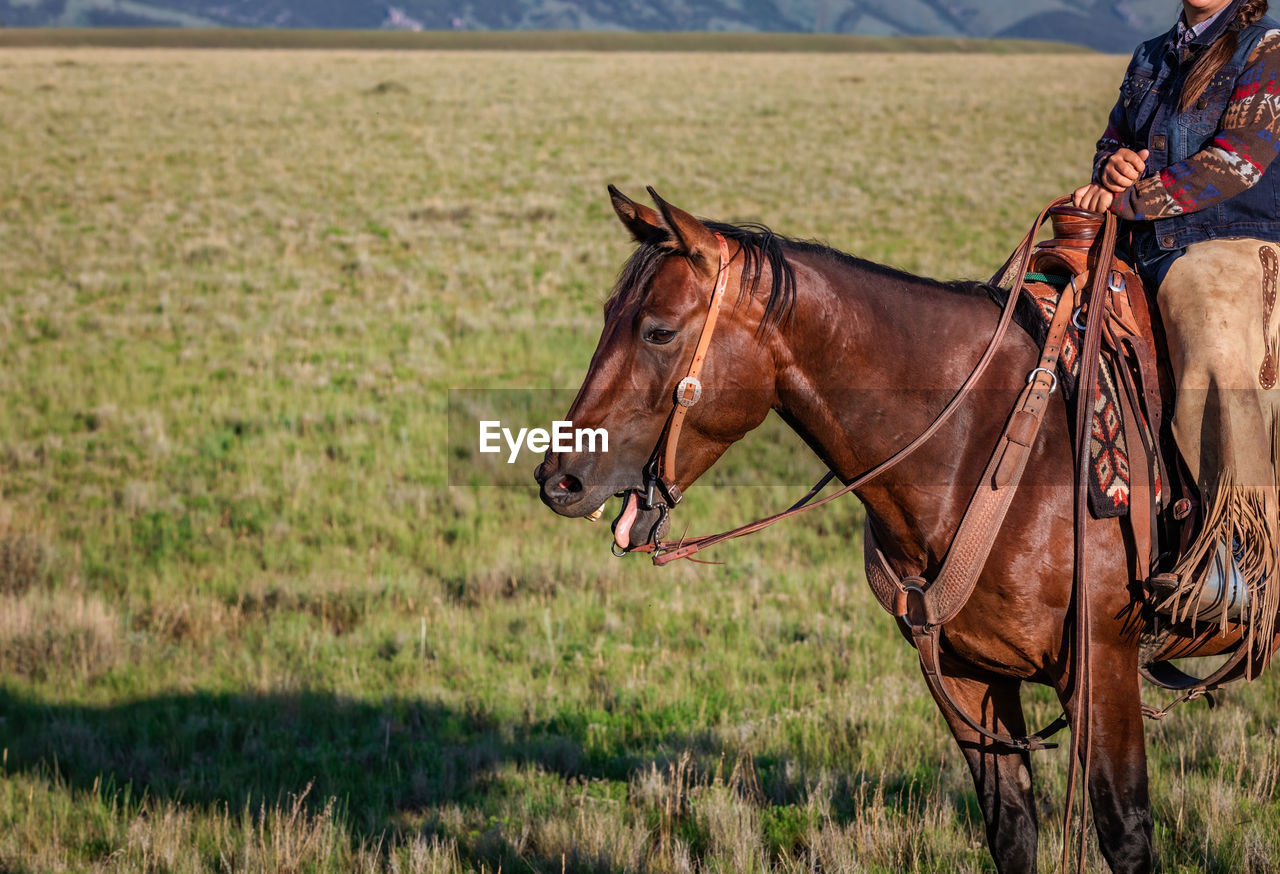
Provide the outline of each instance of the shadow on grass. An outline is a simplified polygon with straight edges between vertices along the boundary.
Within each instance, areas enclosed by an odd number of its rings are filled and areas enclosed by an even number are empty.
[[[72,787],[88,787],[100,775],[112,775],[117,785],[131,784],[154,798],[175,799],[193,805],[274,803],[314,782],[311,798],[337,797],[356,819],[367,818],[369,828],[381,831],[392,813],[450,802],[483,801],[495,769],[503,762],[537,762],[568,777],[580,773],[581,746],[572,739],[535,728],[505,730],[484,714],[463,712],[415,701],[360,702],[320,692],[260,695],[198,693],[157,697],[102,708],[44,703],[0,686],[0,737],[8,750],[9,769],[54,768]]]
[[[130,796],[231,812],[285,803],[311,785],[306,804],[315,811],[335,797],[353,838],[373,840],[404,827],[459,839],[460,849],[474,860],[559,871],[563,860],[537,860],[516,852],[499,827],[463,835],[449,834],[432,813],[444,804],[478,812],[478,822],[500,821],[504,797],[528,789],[510,785],[511,765],[529,765],[566,780],[628,781],[651,770],[668,773],[686,753],[685,786],[706,782],[745,761],[753,772],[742,783],[763,806],[805,805],[809,783],[789,759],[771,754],[743,757],[707,733],[689,734],[653,725],[612,746],[592,737],[596,727],[580,716],[524,725],[500,724],[492,715],[399,698],[373,704],[314,691],[263,695],[197,693],[157,697],[99,708],[43,702],[0,685],[0,745],[7,749],[7,770],[56,776],[74,790],[107,785]],[[938,788],[936,768],[882,783],[883,802],[904,811]],[[836,822],[848,822],[860,814],[855,788],[867,775],[850,775],[840,781],[831,811]],[[583,857],[569,867],[581,872],[598,870],[604,862]]]
[[[233,816],[247,807],[286,805],[306,791],[305,807],[316,813],[334,797],[353,839],[375,841],[390,831],[402,831],[403,814],[420,813],[412,830],[456,837],[464,854],[495,865],[520,859],[498,827],[467,835],[447,835],[429,813],[445,803],[478,810],[486,821],[510,789],[501,782],[500,768],[507,763],[535,763],[566,778],[598,776],[630,768],[625,760],[589,765],[580,742],[543,726],[514,728],[497,725],[490,716],[414,701],[361,702],[319,692],[262,695],[195,693],[163,696],[98,708],[44,702],[0,686],[0,745],[6,748],[7,771],[55,777],[73,790],[117,792],[134,801],[144,798],[208,810],[228,810]],[[520,866],[560,870],[560,859],[541,865],[525,856]],[[596,869],[595,861],[583,859],[574,867],[581,872]]]

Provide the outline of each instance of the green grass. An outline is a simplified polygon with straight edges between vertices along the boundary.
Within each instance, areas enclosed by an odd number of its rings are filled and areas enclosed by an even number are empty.
[[[907,52],[1004,54],[1090,52],[1086,48],[1068,43],[1033,40],[1003,40],[951,37],[889,37],[837,34],[679,32],[489,31],[421,31],[256,29],[193,27],[104,28],[60,27],[0,29],[0,47],[64,47],[385,50],[639,51],[722,52],[883,53]]]
[[[1000,263],[1040,205],[1080,181],[1124,61],[1096,56],[541,53],[223,52],[32,49],[0,53],[0,869],[5,871],[495,871],[990,871],[970,779],[919,678],[913,654],[865,589],[860,562],[860,512],[853,501],[708,554],[722,565],[651,566],[609,558],[607,527],[554,518],[528,486],[451,487],[450,389],[575,389],[594,348],[602,303],[630,246],[604,195],[609,181],[636,195],[648,184],[698,215],[752,221],[937,277],[984,276]],[[1270,675],[1210,712],[1196,704],[1149,728],[1158,843],[1165,871],[1272,871],[1280,859],[1276,679]],[[721,486],[691,488],[676,524],[709,531],[786,504],[808,483]],[[733,483],[788,481],[795,457],[757,438],[725,458]],[[1061,750],[1038,759],[1046,871],[1056,842],[1066,768]],[[1051,716],[1045,694],[1028,692],[1033,723]]]

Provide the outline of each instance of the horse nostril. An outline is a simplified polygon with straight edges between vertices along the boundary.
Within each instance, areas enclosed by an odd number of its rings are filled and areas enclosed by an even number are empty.
[[[570,474],[566,474],[557,481],[554,487],[556,491],[568,494],[576,494],[582,491],[582,485],[578,478]]]

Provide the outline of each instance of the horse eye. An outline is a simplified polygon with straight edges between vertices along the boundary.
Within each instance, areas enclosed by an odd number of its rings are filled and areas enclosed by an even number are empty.
[[[647,342],[656,345],[664,345],[670,343],[675,336],[677,332],[670,330],[654,328],[645,333],[644,340]]]

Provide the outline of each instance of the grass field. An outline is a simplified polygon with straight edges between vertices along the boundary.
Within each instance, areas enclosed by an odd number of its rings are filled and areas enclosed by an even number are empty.
[[[1000,263],[1042,203],[1079,182],[1125,61],[1101,56],[274,52],[8,49],[0,59],[0,871],[988,871],[991,867],[968,774],[918,676],[913,654],[865,590],[855,502],[718,550],[719,565],[651,566],[609,558],[607,527],[554,518],[528,486],[452,487],[447,414],[451,389],[574,389],[600,330],[600,306],[630,245],[607,205],[606,182],[638,195],[646,183],[698,215],[752,221],[937,277],[984,276]],[[1162,871],[1266,872],[1280,867],[1280,689],[1274,673],[1210,711],[1196,704],[1148,728]],[[679,512],[698,531],[781,506],[801,489],[743,485],[694,488]],[[1038,759],[1046,871],[1059,839],[1065,752]],[[747,447],[726,462],[748,471],[774,457]],[[1028,692],[1035,721],[1051,715],[1046,696]]]
[[[180,27],[112,28],[90,27],[0,28],[0,47],[94,47],[195,49],[432,50],[484,51],[503,50],[532,51],[730,52],[873,53],[979,53],[983,54],[1082,53],[1091,50],[1069,43],[1032,40],[993,40],[955,37],[873,36],[828,33],[571,31],[458,31],[316,30],[285,28],[250,29],[188,26]]]

